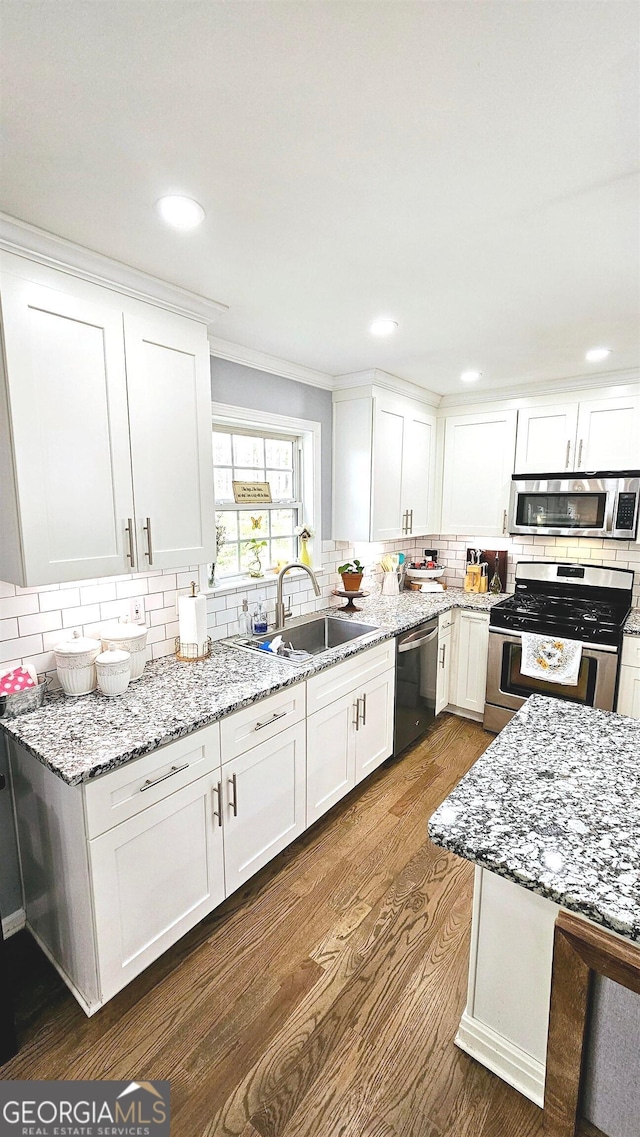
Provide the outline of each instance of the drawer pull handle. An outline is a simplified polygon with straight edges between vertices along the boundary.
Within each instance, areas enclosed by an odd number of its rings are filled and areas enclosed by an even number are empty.
[[[129,561],[132,568],[135,567],[134,542],[134,527],[132,518],[128,518],[128,523],[125,529],[125,533],[127,534],[129,550],[127,554],[127,558]]]
[[[361,722],[364,727],[366,724],[366,699],[367,697],[365,692],[361,698],[362,703]]]
[[[229,779],[229,784],[232,788],[233,792],[233,796],[231,801],[229,803],[233,811],[233,815],[237,817],[238,812],[237,789],[237,775],[234,773],[231,779]]]
[[[222,827],[223,822],[222,815],[222,785],[221,781],[218,781],[217,786],[214,787],[214,792],[217,796],[217,809],[214,809],[213,815],[217,820],[218,827]]]
[[[180,766],[172,766],[168,772],[153,780],[146,780],[139,788],[141,793],[157,785],[178,773],[183,771],[189,767],[189,761]]]
[[[146,526],[143,526],[143,530],[146,534],[147,538],[147,551],[145,555],[148,559],[149,565],[152,566],[154,562],[153,561],[152,536],[151,527],[151,521],[150,517],[146,517]]]
[[[278,720],[285,716],[288,712],[284,711],[279,713],[274,713],[272,717],[268,720],[264,722],[257,722],[254,728],[254,731],[257,731],[271,725]]]
[[[357,732],[359,730],[360,722],[360,700],[359,697],[353,705],[355,713],[355,718],[352,722]]]

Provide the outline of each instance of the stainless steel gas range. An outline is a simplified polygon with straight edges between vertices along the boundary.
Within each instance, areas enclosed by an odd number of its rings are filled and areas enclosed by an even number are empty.
[[[517,565],[515,593],[491,608],[484,728],[498,734],[530,694],[539,693],[607,710],[615,709],[623,627],[631,606],[633,575],[631,570],[552,562],[521,562]],[[524,675],[521,670],[523,631],[578,641],[583,645],[577,684],[566,685]]]

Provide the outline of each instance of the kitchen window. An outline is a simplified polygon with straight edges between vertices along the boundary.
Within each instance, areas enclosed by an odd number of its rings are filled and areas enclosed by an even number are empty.
[[[301,492],[303,447],[301,438],[293,435],[215,423],[213,431],[213,459],[218,549],[215,576],[216,583],[240,576],[248,576],[255,567],[255,552],[251,542],[267,542],[258,552],[264,574],[276,563],[294,560],[298,554],[298,538],[293,530],[302,523],[303,505]],[[268,482],[271,490],[272,503],[239,508],[234,500],[232,481],[253,482]]]

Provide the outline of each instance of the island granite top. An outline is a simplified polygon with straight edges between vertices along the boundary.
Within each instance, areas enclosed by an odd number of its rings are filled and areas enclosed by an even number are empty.
[[[440,846],[635,941],[640,941],[640,721],[624,716],[542,696],[531,696],[429,820],[429,837]]]
[[[43,708],[10,720],[0,719],[0,728],[69,785],[85,782],[295,683],[455,606],[485,611],[503,597],[486,594],[468,594],[457,588],[435,594],[404,592],[394,597],[371,596],[360,601],[361,611],[351,616],[340,613],[344,617],[375,624],[379,630],[365,640],[344,644],[300,666],[215,643],[210,659],[197,663],[181,663],[171,655],[147,664],[143,675],[119,698],[107,699],[98,692],[78,698],[67,698],[60,692],[48,697]],[[328,611],[337,615],[335,606]]]

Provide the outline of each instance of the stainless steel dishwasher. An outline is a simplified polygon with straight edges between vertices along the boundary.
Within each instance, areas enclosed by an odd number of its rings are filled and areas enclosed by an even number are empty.
[[[396,689],[395,708],[394,757],[423,734],[435,718],[438,639],[438,621],[436,617],[405,633],[400,634],[396,641]]]

